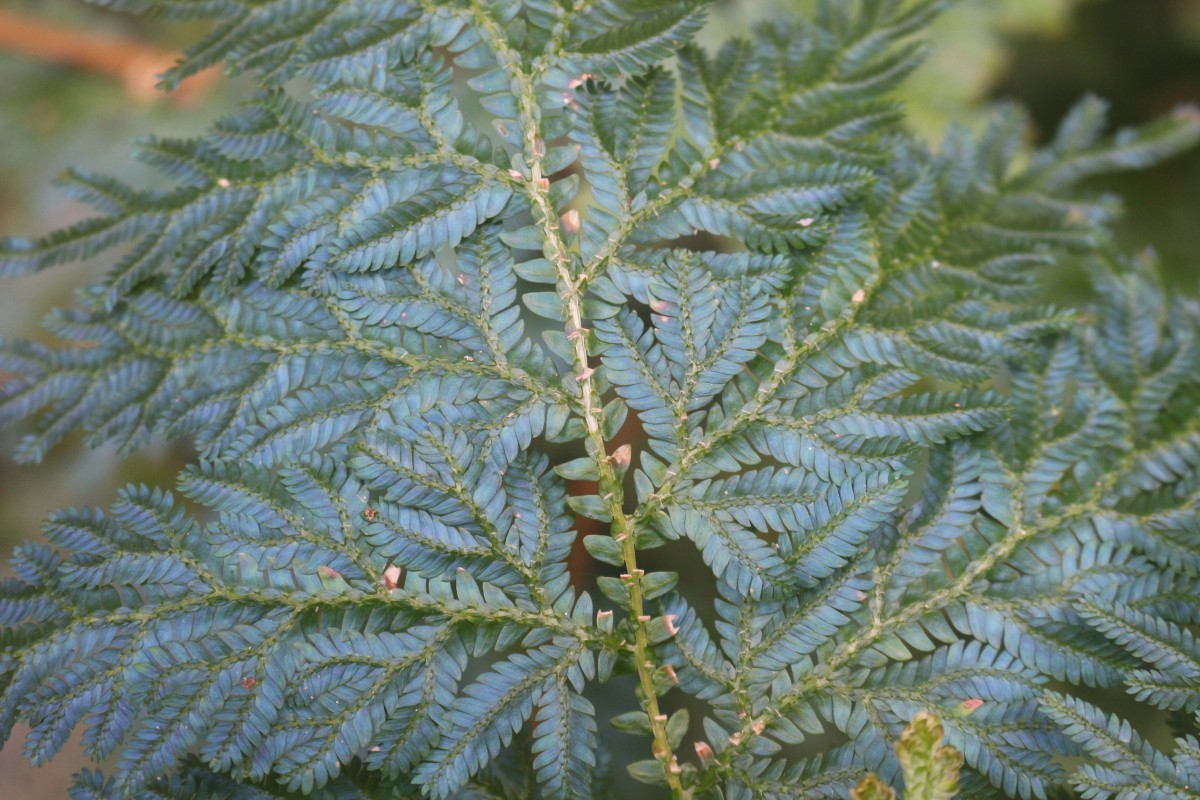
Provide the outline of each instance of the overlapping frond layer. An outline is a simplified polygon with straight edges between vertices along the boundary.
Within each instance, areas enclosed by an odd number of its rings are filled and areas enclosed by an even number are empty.
[[[517,309],[513,264],[494,224],[478,234],[452,269],[430,256],[406,270],[377,275],[339,274],[319,292],[249,283],[228,299],[211,292],[180,300],[149,286],[111,312],[73,311],[57,313],[49,322],[50,330],[80,347],[58,349],[30,343],[11,343],[0,359],[22,378],[6,387],[2,413],[7,421],[41,411],[39,426],[21,442],[19,457],[35,460],[72,429],[82,426],[96,442],[116,439],[127,449],[139,446],[152,434],[168,437],[194,435],[208,457],[275,463],[334,446],[396,418],[427,415],[443,424],[464,424],[489,434],[489,448],[502,448],[509,458],[543,432],[553,437],[565,424],[569,395],[551,381],[554,371],[544,350],[526,336]]]
[[[1199,371],[1177,367],[1193,358],[1197,325],[1190,301],[1168,301],[1142,265],[1118,274],[1108,262],[1096,270],[1102,293],[1096,315],[1104,324],[1051,340],[1037,356],[1013,365],[1012,412],[994,433],[934,449],[919,500],[872,527],[853,559],[811,590],[780,603],[754,602],[732,581],[724,582],[715,641],[680,599],[666,609],[680,618],[680,635],[663,647],[664,658],[678,671],[682,688],[712,703],[717,712],[707,730],[727,792],[748,791],[765,774],[781,774],[764,756],[835,728],[852,738],[850,761],[893,781],[899,767],[891,751],[901,728],[916,712],[933,709],[946,720],[947,739],[964,753],[967,766],[1010,795],[1038,797],[1064,780],[1059,756],[1081,750],[1096,761],[1070,778],[1086,795],[1107,798],[1191,797],[1186,763],[1173,763],[1083,701],[1046,694],[1045,679],[1108,689],[1125,685],[1138,699],[1171,711],[1200,709],[1200,648],[1188,627],[1195,622],[1194,588],[1195,468],[1179,454],[1148,483],[1144,464],[1163,453],[1191,452]],[[1181,739],[1179,761],[1192,745]]]
[[[190,498],[220,514],[208,525],[198,523],[165,493],[130,487],[110,512],[68,511],[51,518],[46,530],[52,544],[73,552],[65,561],[43,546],[29,546],[14,562],[19,577],[4,587],[7,657],[4,666],[3,719],[25,719],[35,727],[25,751],[38,764],[52,756],[76,724],[85,723],[85,747],[99,759],[121,748],[114,791],[129,792],[173,770],[189,752],[196,752],[209,769],[308,793],[333,781],[357,754],[390,777],[414,776],[440,797],[463,785],[549,697],[568,706],[570,712],[540,719],[540,736],[553,737],[589,729],[592,707],[577,694],[595,670],[593,651],[604,637],[588,597],[567,587],[563,562],[574,534],[563,522],[563,492],[543,464],[516,464],[499,503],[518,508],[528,498],[545,513],[547,528],[523,527],[510,513],[504,531],[488,518],[466,519],[483,495],[425,503],[415,500],[367,506],[365,483],[381,480],[369,463],[350,471],[327,458],[302,460],[277,476],[210,464],[186,476],[181,487]],[[429,562],[438,553],[421,538],[399,552],[381,533],[407,525],[429,538],[461,539],[464,566],[446,570]],[[517,650],[469,681],[463,672],[474,659]],[[472,703],[505,713],[481,729]],[[417,467],[431,471],[448,466],[427,453]]]

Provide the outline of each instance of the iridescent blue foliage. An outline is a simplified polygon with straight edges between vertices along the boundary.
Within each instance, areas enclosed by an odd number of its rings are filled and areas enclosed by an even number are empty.
[[[1029,155],[1021,114],[1003,110],[982,133],[953,128],[935,152],[906,135],[892,90],[921,59],[917,36],[942,4],[936,0],[827,1],[812,21],[771,25],[710,55],[689,41],[704,22],[704,4],[690,0],[107,0],[106,7],[217,21],[165,80],[169,85],[216,62],[256,78],[259,93],[199,140],[144,140],[137,155],[164,172],[173,188],[152,192],[76,171],[63,182],[99,216],[44,238],[0,240],[0,275],[15,276],[112,251],[114,271],[46,324],[66,345],[3,342],[0,422],[25,425],[17,458],[34,462],[72,431],[133,451],[154,438],[192,438],[200,454],[176,489],[128,487],[109,511],[63,510],[12,561],[17,576],[0,586],[0,737],[27,723],[26,755],[48,761],[80,726],[88,755],[111,761],[111,775],[81,774],[73,798],[586,798],[608,794],[608,709],[595,709],[595,684],[616,681],[640,704],[613,725],[655,741],[627,770],[653,794],[718,800],[842,798],[866,771],[896,780],[895,738],[917,711],[934,711],[965,758],[964,798],[1046,798],[1070,783],[1096,800],[1170,800],[1200,797],[1200,742],[1185,735],[1165,754],[1094,702],[1100,689],[1193,718],[1200,702],[1200,304],[1164,292],[1149,259],[1120,256],[1108,228],[1118,204],[1078,188],[1087,177],[1155,163],[1200,139],[1194,110],[1105,139],[1103,104],[1084,100],[1048,146]],[[589,595],[568,569],[580,516],[612,530],[581,543],[598,560],[621,568]],[[1040,301],[1048,271],[1086,267],[1096,291],[1075,308]],[[639,552],[694,547],[711,575],[637,570]],[[696,591],[716,585],[714,608]]]

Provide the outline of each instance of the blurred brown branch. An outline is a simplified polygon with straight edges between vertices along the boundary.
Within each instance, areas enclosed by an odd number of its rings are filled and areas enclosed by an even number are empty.
[[[98,34],[50,23],[25,14],[0,10],[0,48],[19,52],[35,58],[111,76],[122,83],[131,98],[141,102],[147,102],[164,95],[156,90],[157,76],[176,62],[178,53],[125,37]],[[185,81],[171,96],[178,102],[186,104],[199,99],[216,77],[216,71],[208,70]]]

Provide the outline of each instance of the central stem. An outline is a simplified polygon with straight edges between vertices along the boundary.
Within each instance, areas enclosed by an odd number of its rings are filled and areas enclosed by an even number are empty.
[[[592,369],[589,365],[588,331],[584,326],[583,299],[591,273],[572,269],[573,260],[570,249],[560,233],[558,214],[549,197],[549,182],[544,170],[545,144],[540,134],[540,112],[533,79],[522,66],[521,56],[512,49],[495,19],[484,9],[474,3],[471,13],[514,81],[517,92],[519,120],[524,139],[525,155],[529,170],[527,193],[536,219],[541,228],[548,256],[557,271],[557,287],[564,304],[567,337],[571,342],[576,379],[580,388],[581,413],[587,432],[587,448],[597,467],[599,492],[612,519],[612,535],[621,545],[630,593],[630,625],[634,633],[632,647],[641,693],[641,706],[648,717],[653,740],[653,754],[660,764],[673,800],[686,800],[688,794],[683,787],[680,769],[667,735],[666,720],[659,707],[654,682],[655,669],[647,632],[647,619],[644,611],[643,574],[637,564],[635,525],[623,509],[624,495],[621,480],[606,451],[603,409],[599,405]]]
[[[679,767],[667,735],[665,720],[660,710],[654,683],[655,668],[648,639],[642,587],[643,572],[638,568],[635,529],[623,506],[623,488],[620,477],[607,454],[604,433],[604,412],[598,403],[589,358],[587,339],[589,331],[584,325],[583,298],[586,287],[586,277],[572,273],[572,259],[569,249],[559,233],[558,217],[548,198],[548,188],[542,173],[543,142],[532,130],[527,143],[530,156],[529,194],[550,251],[549,255],[557,270],[559,291],[564,303],[568,339],[573,343],[573,359],[580,390],[582,416],[587,431],[589,450],[598,470],[598,488],[612,518],[612,535],[621,545],[630,593],[630,625],[634,632],[633,654],[642,694],[641,704],[649,719],[653,740],[653,753],[662,766],[664,777],[675,800],[682,800],[687,796],[681,782]]]

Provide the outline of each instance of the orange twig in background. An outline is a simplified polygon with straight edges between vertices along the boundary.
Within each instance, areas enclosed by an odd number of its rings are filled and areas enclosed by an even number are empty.
[[[177,53],[126,37],[98,34],[54,24],[15,12],[0,10],[0,48],[16,51],[32,57],[114,77],[120,81],[133,99],[147,103],[163,94],[156,89],[157,76],[175,63],[178,57]],[[184,82],[172,96],[184,104],[195,99],[215,80],[216,73],[210,70],[195,76]]]

